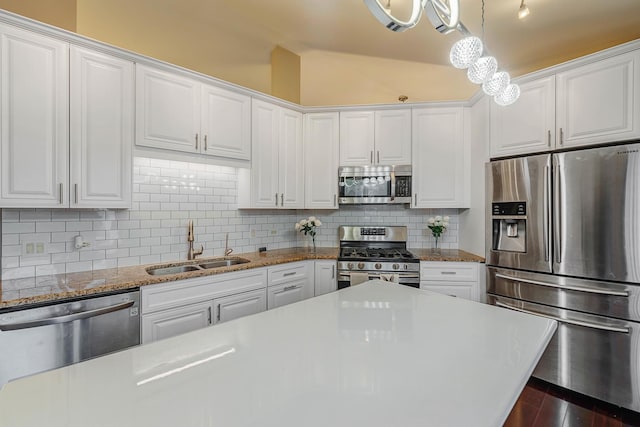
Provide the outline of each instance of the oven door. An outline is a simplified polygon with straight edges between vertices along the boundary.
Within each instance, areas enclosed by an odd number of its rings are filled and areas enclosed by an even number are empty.
[[[356,272],[359,273],[368,273],[369,280],[381,279],[384,280],[390,276],[396,274],[398,274],[399,284],[419,288],[420,286],[420,277],[419,272],[399,273],[376,272]],[[351,271],[338,271],[338,289],[342,289],[351,286]]]

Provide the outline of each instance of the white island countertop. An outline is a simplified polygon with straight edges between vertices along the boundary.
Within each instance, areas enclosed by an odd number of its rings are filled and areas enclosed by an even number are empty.
[[[11,382],[0,391],[0,426],[119,426],[148,426],[161,427],[222,426],[291,427],[316,426],[382,427],[397,426],[500,426],[504,422],[556,328],[555,321],[386,282],[374,281],[205,329]]]

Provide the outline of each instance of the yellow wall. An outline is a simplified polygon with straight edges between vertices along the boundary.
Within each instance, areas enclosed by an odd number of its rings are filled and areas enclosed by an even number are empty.
[[[301,60],[299,56],[292,52],[277,45],[271,56],[271,94],[276,97],[300,104]]]
[[[458,100],[468,100],[480,87],[469,82],[465,71],[455,69],[450,66],[444,66],[324,51],[309,51],[301,54],[301,101],[304,106],[346,105],[383,103],[397,103],[400,95],[408,96],[408,102]]]
[[[76,0],[0,0],[0,8],[29,18],[71,31],[76,31]]]
[[[77,0],[77,32],[92,38],[175,64],[234,83],[266,93],[270,93],[271,78],[270,55],[274,46],[262,38],[251,28],[241,26],[242,16],[234,16],[234,11],[225,9],[225,14],[204,14],[199,11],[208,0],[191,0],[187,9],[183,1],[167,0]]]

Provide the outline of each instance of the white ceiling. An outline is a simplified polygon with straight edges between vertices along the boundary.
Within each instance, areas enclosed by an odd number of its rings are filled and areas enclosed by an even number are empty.
[[[361,0],[220,0],[216,1],[198,0],[197,15],[203,18],[216,13],[216,21],[225,20],[225,25],[239,32],[250,28],[251,34],[300,54],[308,50],[323,50],[435,64],[448,64],[448,53],[451,46],[461,36],[457,33],[444,36],[434,30],[426,17],[414,28],[403,33],[395,33],[386,29],[375,19]],[[521,0],[485,0],[485,44],[501,65],[515,76],[551,65],[627,41],[640,38],[640,0],[525,0],[532,13],[523,21],[516,17]],[[463,23],[473,33],[481,37],[481,0],[461,0],[461,15]],[[405,10],[409,0],[391,0],[392,10],[401,15]]]

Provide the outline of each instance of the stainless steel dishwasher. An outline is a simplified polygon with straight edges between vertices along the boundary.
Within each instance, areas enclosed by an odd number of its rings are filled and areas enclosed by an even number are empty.
[[[139,290],[131,292],[67,301],[62,303],[0,313],[0,387],[14,379],[64,366],[140,344]]]

